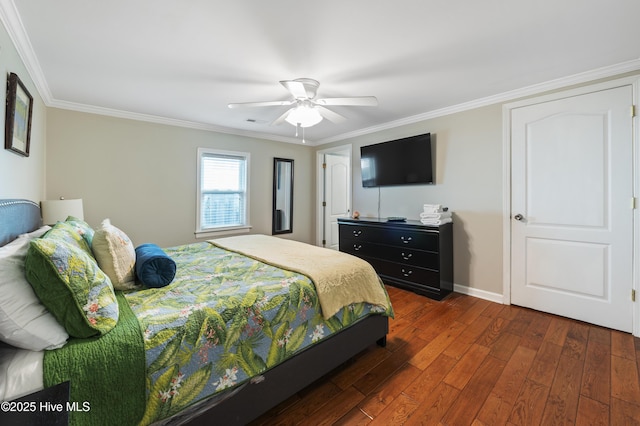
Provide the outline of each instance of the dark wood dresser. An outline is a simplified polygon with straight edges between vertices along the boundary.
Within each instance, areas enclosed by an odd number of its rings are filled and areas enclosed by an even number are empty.
[[[453,256],[452,223],[436,226],[423,225],[420,221],[410,220],[399,222],[392,222],[385,219],[361,219],[339,218],[339,250],[359,257],[369,262],[386,284],[407,289],[434,299],[440,300],[453,291]]]

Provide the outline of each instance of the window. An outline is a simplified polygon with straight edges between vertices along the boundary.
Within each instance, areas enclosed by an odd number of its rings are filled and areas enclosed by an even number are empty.
[[[207,236],[200,234],[217,233],[223,231],[249,231],[248,196],[248,185],[249,153],[223,151],[198,148],[198,175],[197,236]]]

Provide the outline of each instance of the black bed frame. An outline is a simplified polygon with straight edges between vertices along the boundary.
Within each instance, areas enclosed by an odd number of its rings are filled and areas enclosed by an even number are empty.
[[[168,420],[167,424],[209,425],[213,423],[227,425],[242,425],[250,422],[347,361],[374,343],[384,347],[388,330],[388,318],[381,315],[372,315],[335,334],[318,344],[312,346],[233,391],[201,406]],[[37,229],[42,223],[38,204],[31,201],[18,199],[2,199],[0,203],[0,246],[6,244],[20,234]]]

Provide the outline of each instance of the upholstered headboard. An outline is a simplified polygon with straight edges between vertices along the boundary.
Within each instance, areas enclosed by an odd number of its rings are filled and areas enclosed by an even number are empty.
[[[41,226],[42,222],[39,204],[25,199],[0,199],[0,246],[4,245],[16,238],[20,234],[33,231]]]

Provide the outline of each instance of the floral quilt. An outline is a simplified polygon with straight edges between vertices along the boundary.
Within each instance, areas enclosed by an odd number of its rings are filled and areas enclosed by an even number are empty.
[[[167,287],[129,292],[125,296],[143,331],[147,371],[146,385],[147,397],[146,411],[142,423],[147,424],[166,418],[207,397],[240,384],[278,364],[292,355],[372,313],[392,314],[383,308],[362,303],[349,305],[328,320],[323,320],[314,286],[306,276],[269,265],[245,256],[219,248],[204,242],[165,249],[179,267],[174,281]]]

